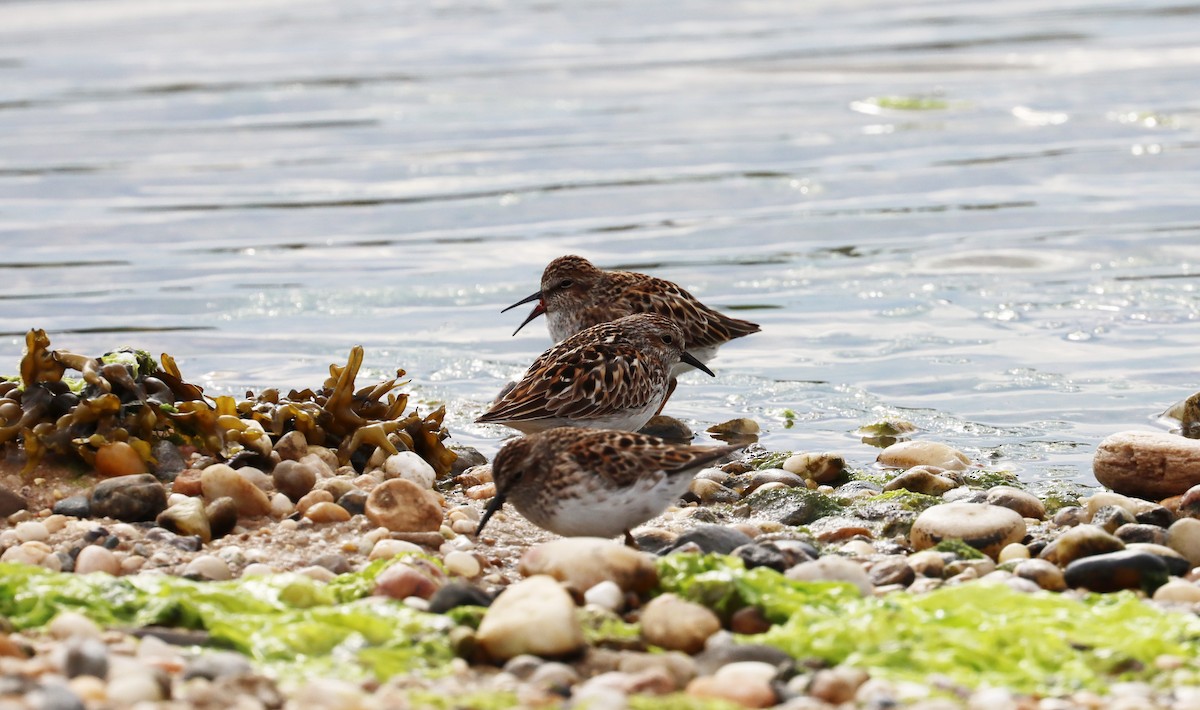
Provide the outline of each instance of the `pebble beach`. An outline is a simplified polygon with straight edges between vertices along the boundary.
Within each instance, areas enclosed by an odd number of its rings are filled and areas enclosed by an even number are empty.
[[[106,457],[101,469],[80,473],[48,462],[23,475],[10,460],[3,480],[6,522],[0,534],[0,584],[6,592],[7,631],[0,639],[0,687],[6,708],[209,707],[266,708],[539,707],[1032,708],[1191,708],[1200,706],[1199,606],[1200,522],[1192,493],[1155,501],[1105,491],[1041,498],[950,446],[918,438],[864,451],[859,462],[813,452],[767,452],[752,445],[738,460],[700,472],[679,504],[633,532],[641,550],[597,538],[557,538],[504,511],[478,539],[473,533],[492,488],[486,457],[466,447],[443,478],[413,451],[374,457],[362,470],[338,465],[335,453],[291,433],[274,442],[269,469],[229,466],[183,450],[163,469],[137,474],[138,458]],[[325,639],[301,638],[302,615],[271,628],[283,650],[243,645],[217,619],[241,611],[224,605],[166,614],[143,626],[114,590],[137,597],[204,594],[257,595],[273,615],[364,605],[382,621],[403,613],[407,638],[374,638],[367,630],[326,620]],[[975,645],[946,635],[949,664],[934,661],[939,622],[902,617],[923,599],[951,615],[963,606]],[[366,660],[372,647],[418,644],[428,657],[409,655],[391,665]],[[911,657],[908,669],[888,657],[895,644]],[[735,420],[724,429],[745,432],[754,423]],[[300,588],[323,602],[292,600]],[[1063,613],[1077,617],[1069,627],[1054,627]],[[62,589],[39,604],[27,596]],[[824,645],[806,635],[829,634]]]

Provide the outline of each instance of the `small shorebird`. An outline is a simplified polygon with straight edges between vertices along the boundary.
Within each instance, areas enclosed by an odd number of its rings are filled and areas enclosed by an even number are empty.
[[[500,395],[488,410],[474,421],[478,423],[498,423],[529,433],[562,426],[634,430],[643,426],[661,407],[670,389],[672,367],[682,361],[712,375],[702,362],[683,350],[683,333],[676,323],[658,315],[636,314],[587,328],[547,350],[533,362],[520,381]]]
[[[561,427],[511,440],[500,449],[491,466],[496,494],[487,507],[475,534],[480,534],[494,513],[509,501],[531,524],[563,536],[614,537],[623,533],[627,544],[632,544],[630,529],[660,514],[681,497],[697,471],[722,460],[741,446],[703,446],[670,443],[658,438],[629,432]]]
[[[702,362],[709,362],[723,343],[760,331],[760,325],[724,315],[706,306],[687,291],[673,282],[641,273],[600,270],[583,257],[568,255],[554,259],[546,266],[541,279],[541,290],[506,308],[503,312],[530,302],[538,303],[513,334],[540,315],[545,314],[551,336],[557,343],[588,327],[635,313],[655,313],[671,319],[683,330],[686,350]],[[677,375],[689,369],[684,365],[678,365],[671,374]]]

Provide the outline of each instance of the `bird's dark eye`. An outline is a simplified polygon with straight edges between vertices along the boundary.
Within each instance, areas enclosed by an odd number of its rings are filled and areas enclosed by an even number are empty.
[[[674,337],[668,334],[662,336],[662,341],[666,344],[672,344],[674,341]]]
[[[573,280],[569,279],[564,279],[557,285],[561,289],[565,289],[569,288],[573,286]]]

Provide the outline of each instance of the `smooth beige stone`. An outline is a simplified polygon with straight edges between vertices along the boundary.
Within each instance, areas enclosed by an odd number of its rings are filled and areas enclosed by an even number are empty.
[[[522,575],[531,576],[541,574],[549,575],[582,593],[605,580],[616,582],[623,590],[644,593],[658,584],[657,569],[652,556],[604,538],[576,537],[552,541],[535,546],[522,555],[518,568]]]
[[[526,653],[543,657],[559,656],[574,652],[584,647],[585,641],[572,598],[556,579],[546,575],[535,575],[510,586],[496,598],[483,617],[476,635],[478,646],[491,658],[500,662]]]
[[[996,505],[959,502],[933,506],[922,512],[914,522],[910,532],[910,540],[915,550],[923,550],[934,546],[943,540],[958,539],[995,559],[1006,545],[1022,541],[1027,533],[1024,517],[1012,510]]]
[[[694,654],[702,650],[707,639],[721,629],[720,621],[712,611],[698,604],[684,600],[673,594],[667,593],[655,598],[642,609],[640,619],[642,635],[648,643],[665,649]]]
[[[1159,499],[1181,494],[1200,482],[1200,441],[1164,432],[1146,431],[1124,431],[1112,435],[1101,441],[1093,458],[1093,472],[1099,482],[1118,493],[1152,499]]]
[[[953,471],[961,471],[969,468],[970,460],[964,453],[943,443],[923,440],[900,442],[892,445],[880,452],[877,460],[885,466],[908,469],[916,466],[927,465]]]

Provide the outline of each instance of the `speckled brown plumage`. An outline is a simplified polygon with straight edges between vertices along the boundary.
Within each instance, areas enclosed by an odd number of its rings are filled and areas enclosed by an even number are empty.
[[[705,369],[700,362],[682,350],[683,335],[678,325],[663,317],[651,314],[637,314],[588,328],[553,346],[536,359],[521,379],[475,421],[481,423],[501,423],[529,433],[562,425],[637,430],[657,411],[669,389],[671,368],[682,361]]]
[[[555,341],[561,341],[585,328],[635,313],[654,313],[671,319],[683,329],[686,349],[705,363],[714,356],[717,348],[728,341],[759,331],[758,324],[724,315],[703,304],[685,289],[667,280],[635,272],[601,270],[582,257],[567,255],[553,260],[544,270],[541,281],[541,290],[514,306],[536,300],[538,304],[522,326],[543,313],[547,316],[548,328]]]
[[[558,428],[514,439],[504,445],[492,463],[492,474],[497,493],[479,527],[480,532],[492,514],[507,501],[533,524],[560,535],[614,537],[652,518],[679,499],[698,470],[718,462],[737,450],[738,446],[704,446],[670,443],[658,438],[624,431]]]

